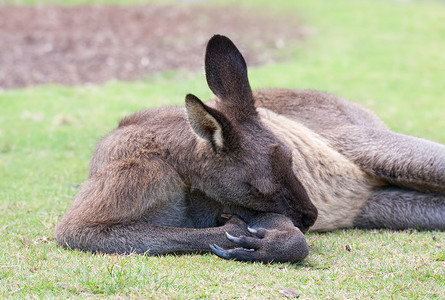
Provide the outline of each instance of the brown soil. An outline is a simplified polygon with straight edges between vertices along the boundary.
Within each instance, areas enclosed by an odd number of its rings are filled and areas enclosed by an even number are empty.
[[[240,48],[245,55],[249,65],[269,63],[279,58],[277,50],[292,47],[304,35],[304,31],[298,24],[298,20],[270,16],[238,7],[221,7],[217,8],[181,6],[77,6],[71,7],[49,6],[37,6],[33,7],[0,5],[0,88],[9,89],[48,83],[57,83],[67,85],[76,85],[88,83],[99,84],[111,79],[126,80],[142,79],[150,73],[174,69],[189,69],[198,70],[202,68],[204,48],[207,41],[213,34],[220,33],[229,36]]]

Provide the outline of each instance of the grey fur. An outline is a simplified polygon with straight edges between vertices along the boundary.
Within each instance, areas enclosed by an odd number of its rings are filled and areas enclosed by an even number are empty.
[[[395,188],[392,189],[389,188],[375,191],[360,214],[356,217],[354,225],[359,228],[387,228],[399,230],[410,228],[414,228],[428,230],[438,230],[445,231],[445,196],[429,194]]]

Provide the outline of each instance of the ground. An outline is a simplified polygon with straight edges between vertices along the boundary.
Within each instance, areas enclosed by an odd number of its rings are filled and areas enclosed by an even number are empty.
[[[206,42],[215,33],[226,34],[239,45],[250,45],[248,49],[241,48],[249,65],[269,63],[274,61],[301,38],[305,35],[305,30],[300,26],[296,17],[286,18],[277,18],[272,15],[258,12],[253,13],[247,7],[242,9],[223,6],[218,9],[195,6],[156,6],[152,5],[134,6],[73,6],[69,7],[44,5],[36,6],[10,6],[2,5],[0,11],[0,89],[18,88],[47,83],[57,83],[66,85],[99,84],[112,79],[125,80],[133,80],[142,79],[150,73],[176,69],[186,69],[201,70],[203,63],[203,55]]]

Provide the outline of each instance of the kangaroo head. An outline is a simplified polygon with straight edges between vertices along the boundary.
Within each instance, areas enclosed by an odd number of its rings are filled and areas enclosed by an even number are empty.
[[[248,80],[246,63],[242,55],[236,47],[227,37],[216,35],[208,42],[205,58],[206,79],[210,89],[217,97],[216,103],[209,105],[204,104],[195,96],[190,94],[186,96],[186,109],[190,126],[199,139],[204,139],[209,150],[199,155],[203,158],[200,169],[199,188],[210,197],[222,203],[236,204],[259,211],[282,213],[290,217],[296,226],[305,231],[314,223],[317,216],[317,210],[310,200],[303,186],[292,170],[292,162],[290,150],[261,122],[257,113],[251,88]]]

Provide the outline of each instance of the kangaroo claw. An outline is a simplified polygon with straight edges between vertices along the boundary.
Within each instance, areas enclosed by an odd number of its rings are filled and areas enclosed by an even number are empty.
[[[215,244],[214,245],[210,244],[209,245],[209,246],[212,252],[218,256],[225,259],[230,259],[230,258],[226,250],[222,248]]]
[[[252,254],[256,251],[253,249],[237,248],[233,249],[229,249],[227,250],[222,248],[215,244],[209,244],[209,246],[213,253],[222,258],[227,259],[233,259],[241,261],[254,261],[256,260]]]
[[[264,238],[267,232],[266,229],[262,228],[255,228],[247,227],[247,229],[254,237],[262,239],[263,238]]]
[[[248,236],[244,236],[244,235],[237,237],[233,236],[227,232],[225,232],[225,234],[228,240],[229,240],[238,246],[238,247],[246,249],[253,249],[255,250],[261,247],[261,238],[263,237],[252,236],[254,237]]]
[[[242,238],[233,236],[227,232],[225,232],[225,234],[227,238],[228,239],[233,242],[237,244],[239,244],[241,241],[241,239]]]
[[[250,227],[248,225],[247,229],[249,232],[255,235],[258,233],[258,230]]]

